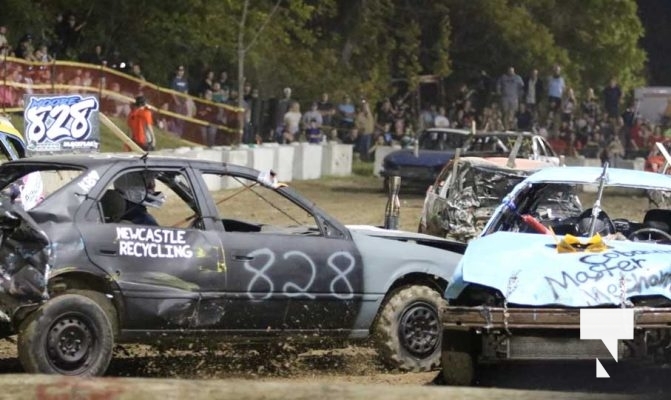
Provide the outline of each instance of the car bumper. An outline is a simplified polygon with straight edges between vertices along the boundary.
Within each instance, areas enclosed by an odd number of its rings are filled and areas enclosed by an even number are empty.
[[[443,309],[442,316],[442,323],[445,330],[476,330],[517,329],[563,329],[580,330],[580,309],[568,308],[509,308],[505,309],[501,307],[470,307],[448,306]],[[647,307],[634,307],[634,327],[640,329],[664,328],[671,329],[671,309],[667,308]]]

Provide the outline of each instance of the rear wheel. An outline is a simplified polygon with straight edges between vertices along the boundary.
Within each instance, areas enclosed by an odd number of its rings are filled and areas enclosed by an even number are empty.
[[[91,298],[78,294],[64,294],[53,298],[27,317],[21,324],[18,336],[18,351],[19,359],[26,372],[35,373],[87,376],[96,376],[104,374],[111,360],[114,341],[113,326],[104,309]]]
[[[377,321],[374,332],[378,350],[383,362],[389,367],[407,371],[430,371],[440,364],[441,335],[441,325],[439,315],[440,306],[443,301],[439,293],[429,287],[421,285],[413,285],[399,288],[390,295],[384,305]]]

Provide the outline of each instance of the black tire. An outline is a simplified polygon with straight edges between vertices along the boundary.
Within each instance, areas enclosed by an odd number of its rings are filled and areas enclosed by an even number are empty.
[[[386,300],[378,317],[374,330],[374,335],[377,349],[383,363],[393,369],[416,372],[434,370],[440,363],[442,328],[439,316],[440,306],[444,301],[438,292],[426,286],[420,285],[412,285],[399,288],[390,294]]]
[[[104,374],[111,360],[114,343],[113,326],[104,309],[91,298],[78,294],[64,294],[51,299],[30,315],[21,324],[18,336],[18,353],[21,364],[28,373],[57,374],[79,376],[99,376]]]
[[[442,383],[446,385],[457,386],[469,386],[473,384],[475,380],[477,362],[475,358],[475,339],[472,333],[459,331],[444,331],[442,339],[441,369]]]

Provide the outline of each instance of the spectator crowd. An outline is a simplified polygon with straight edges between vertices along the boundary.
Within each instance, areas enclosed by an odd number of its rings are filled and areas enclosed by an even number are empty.
[[[189,79],[185,65],[178,65],[170,82],[173,93],[170,104],[158,105],[181,115],[209,122],[211,126],[199,126],[202,143],[211,146],[218,144],[221,131],[217,126],[225,125],[232,116],[215,105],[244,106],[242,143],[307,141],[313,143],[334,140],[353,145],[362,160],[372,160],[375,146],[395,144],[410,145],[423,129],[435,127],[470,129],[473,123],[480,131],[512,130],[533,131],[546,137],[557,153],[569,156],[581,155],[610,161],[638,156],[646,157],[653,150],[656,142],[671,140],[671,110],[657,122],[645,121],[637,115],[635,104],[624,104],[624,94],[615,79],[610,79],[603,89],[588,88],[579,94],[563,76],[561,66],[557,65],[550,71],[530,70],[523,79],[512,66],[498,77],[492,77],[482,70],[476,79],[460,85],[446,102],[424,103],[419,110],[410,105],[411,93],[401,93],[372,103],[364,96],[353,97],[340,90],[334,100],[327,91],[317,99],[299,102],[290,87],[284,88],[280,96],[261,97],[261,89],[245,80],[242,93],[238,93],[238,84],[230,79],[227,70],[206,69],[198,79]],[[126,60],[116,51],[107,54],[99,44],[89,51],[80,50],[81,34],[86,23],[78,20],[75,14],[67,12],[58,16],[52,29],[42,35],[42,42],[35,44],[30,33],[23,34],[13,47],[9,40],[7,28],[0,25],[0,57],[11,56],[35,62],[49,62],[56,58],[109,66],[142,82],[146,81],[140,63]],[[78,69],[72,76],[53,75],[49,68],[18,67],[0,69],[1,79],[29,85],[34,83],[53,82],[79,86],[103,85],[113,93],[123,92],[118,82],[96,82],[90,71]],[[127,117],[133,110],[133,104],[120,98],[108,98],[114,105],[114,116]],[[4,84],[0,89],[0,102],[4,106],[16,104],[19,97]],[[169,121],[159,120],[158,125],[181,136],[184,120],[174,119]],[[144,95],[140,84],[123,94],[131,98]],[[187,94],[199,99],[197,103]]]

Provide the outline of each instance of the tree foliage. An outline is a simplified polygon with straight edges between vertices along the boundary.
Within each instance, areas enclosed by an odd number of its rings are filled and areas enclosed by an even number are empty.
[[[643,83],[642,72],[646,57],[638,42],[643,33],[635,0],[282,0],[278,11],[246,55],[245,77],[261,87],[263,96],[279,95],[283,86],[291,86],[302,99],[313,99],[322,91],[341,92],[375,97],[390,93],[391,82],[403,82],[409,88],[416,87],[420,75],[431,74],[460,81],[485,70],[496,77],[512,64],[522,75],[535,68],[547,75],[555,62],[563,66],[570,85],[578,88],[602,85],[614,75],[626,89]],[[232,78],[237,75],[237,41],[243,2],[236,0],[182,0],[177,2],[160,0],[109,0],[105,2],[78,0],[4,0],[2,22],[10,28],[10,39],[15,44],[23,33],[30,32],[40,40],[49,40],[57,13],[72,10],[81,19],[86,19],[80,50],[88,50],[101,43],[110,56],[115,49],[128,60],[139,62],[150,80],[165,85],[177,64],[187,65],[194,84],[205,69],[227,70]],[[250,41],[271,11],[277,0],[251,0],[243,37]]]

